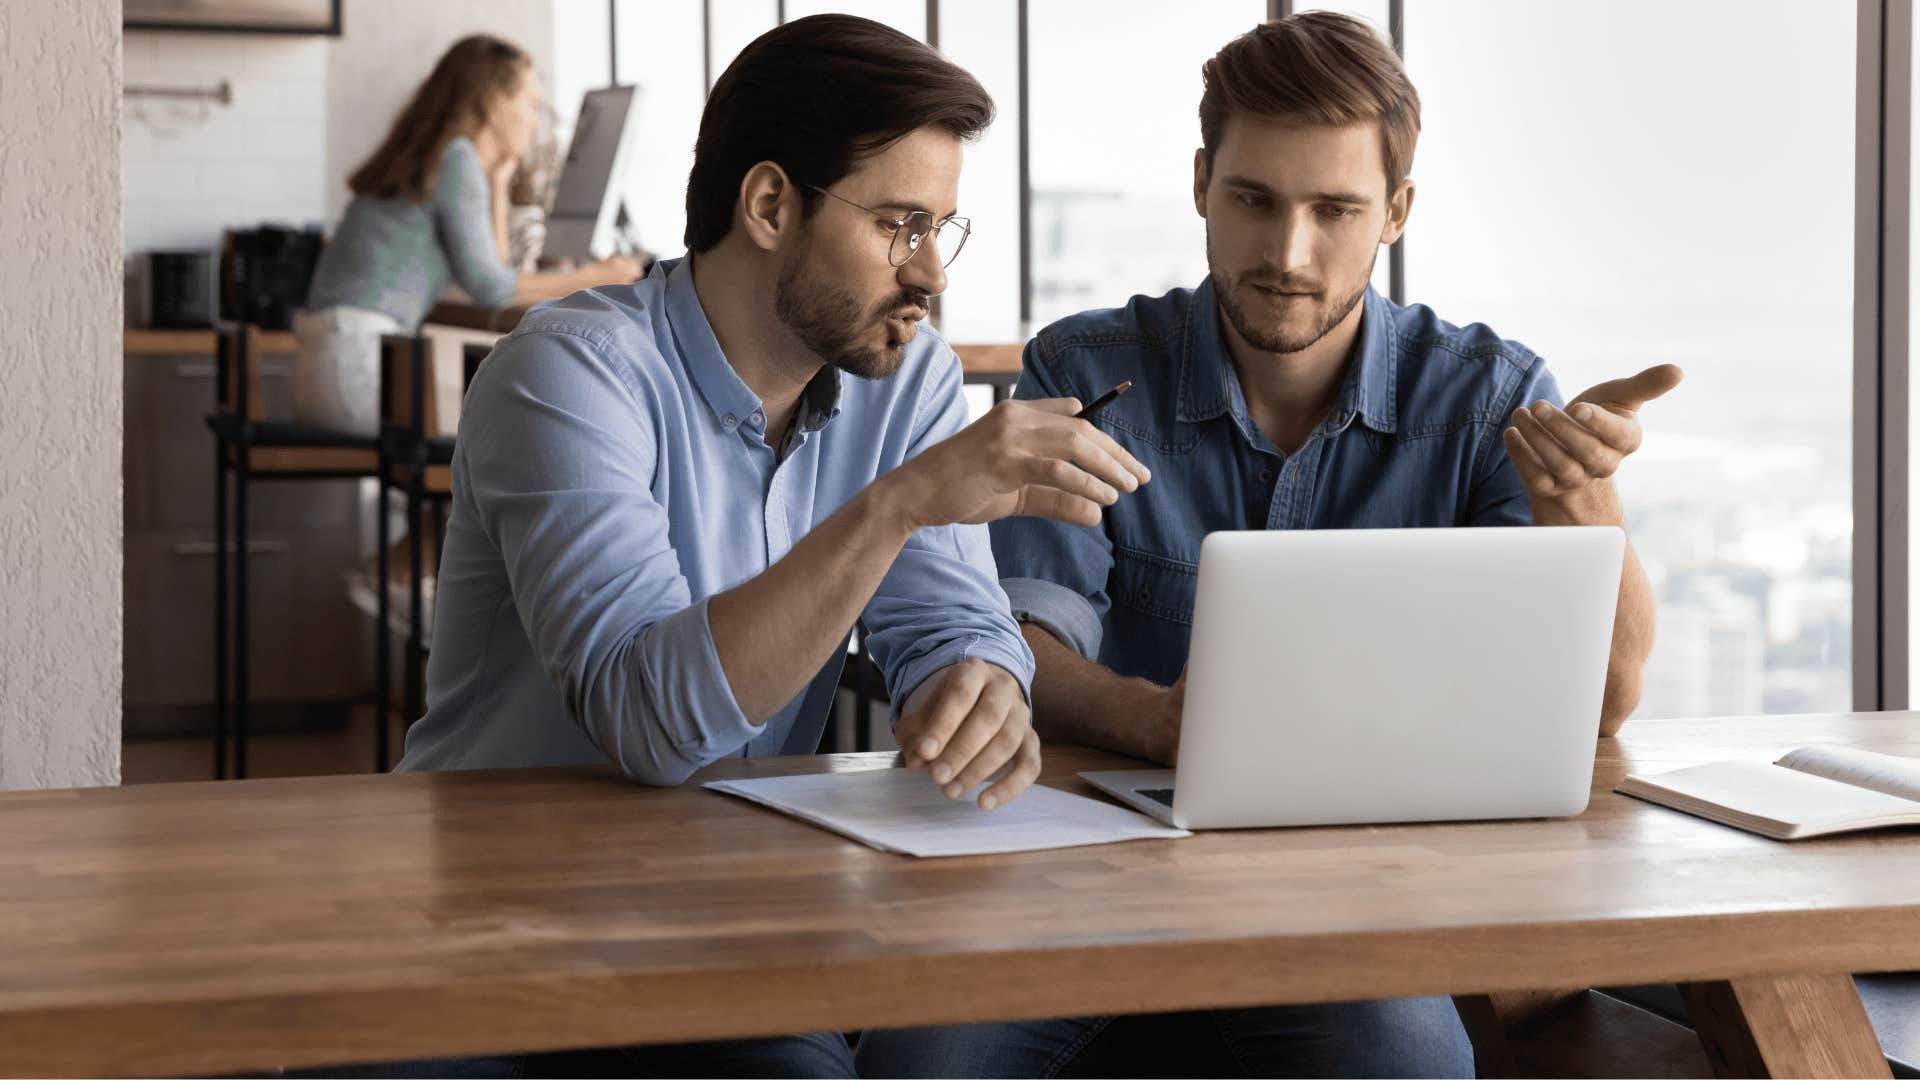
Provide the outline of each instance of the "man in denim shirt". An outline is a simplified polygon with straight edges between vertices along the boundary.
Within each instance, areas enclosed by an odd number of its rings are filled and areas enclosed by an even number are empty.
[[[613,762],[641,783],[672,785],[721,757],[816,752],[851,624],[863,617],[893,700],[904,757],[952,795],[973,790],[987,811],[1018,796],[1038,775],[1038,741],[1029,724],[1030,653],[1005,605],[983,523],[1016,512],[1085,523],[1146,480],[1137,463],[1061,401],[1018,404],[968,427],[956,354],[920,323],[968,232],[955,212],[963,142],[988,125],[993,104],[975,79],[916,40],[863,18],[818,16],[789,23],[750,43],[715,85],[704,110],[688,190],[688,258],[661,265],[645,282],[586,291],[533,311],[478,372],[461,422],[429,680],[429,712],[407,735],[406,771]],[[854,1063],[839,1033],[640,1050],[610,1068],[645,1075],[850,1075]],[[524,1060],[460,1064],[510,1073]]]
[[[1036,657],[1035,718],[1048,741],[1080,741],[1171,764],[1175,755],[1200,544],[1210,530],[1625,524],[1609,476],[1639,441],[1636,409],[1676,384],[1679,371],[1665,366],[1589,390],[1563,412],[1559,389],[1539,357],[1481,325],[1451,326],[1423,306],[1397,307],[1368,288],[1375,256],[1405,229],[1414,190],[1408,175],[1419,125],[1417,95],[1389,45],[1362,23],[1329,13],[1304,13],[1269,23],[1232,42],[1206,65],[1193,198],[1206,223],[1210,278],[1195,288],[1072,317],[1044,329],[1027,347],[1019,398],[1092,397],[1129,378],[1136,384],[1095,421],[1155,474],[1154,482],[1089,526],[1006,519],[991,526],[1003,582]],[[1130,1018],[1089,1018],[878,1033],[860,1048],[875,1074],[1059,1075],[1171,1070],[1192,1075],[1472,1075],[1472,1056],[1450,1001],[1421,999]],[[1651,640],[1653,601],[1644,573],[1628,551],[1599,734],[1611,734],[1634,706]],[[1155,1042],[1174,1048],[1170,1061],[1136,1056]]]

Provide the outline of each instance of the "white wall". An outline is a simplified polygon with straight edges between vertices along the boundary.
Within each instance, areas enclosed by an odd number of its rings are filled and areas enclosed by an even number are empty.
[[[554,31],[550,62],[543,65],[549,72],[547,102],[554,112],[563,152],[577,117],[582,99],[587,90],[608,85],[611,79],[610,28],[607,4],[599,0],[553,0]],[[645,0],[648,18],[654,17],[659,0]]]
[[[122,612],[120,165],[120,0],[0,2],[0,233],[8,253],[0,262],[0,558],[0,789],[111,785],[119,780]]]
[[[325,207],[329,222],[336,221],[351,197],[345,184],[346,175],[378,147],[394,118],[446,48],[469,33],[488,32],[513,42],[530,52],[547,92],[551,94],[555,3],[581,4],[587,0],[412,0],[397,4],[387,0],[345,0],[343,7],[344,36],[333,43],[327,64],[327,86]]]
[[[578,6],[590,0],[414,0],[400,5],[376,0],[344,0],[342,38],[134,31],[126,37],[125,75],[127,84],[212,87],[225,78],[233,87],[233,104],[200,106],[144,99],[127,102],[124,145],[126,178],[124,250],[132,253],[160,249],[213,249],[224,228],[268,223],[335,225],[349,198],[345,176],[374,150],[403,105],[447,46],[469,33],[490,31],[529,50],[548,88],[552,83],[556,4]]]
[[[125,39],[125,81],[128,86],[213,87],[224,79],[233,84],[231,105],[130,97],[124,110],[125,248],[128,252],[174,249],[213,249],[224,227],[270,222],[299,226],[325,219],[327,67],[329,38],[132,31]]]

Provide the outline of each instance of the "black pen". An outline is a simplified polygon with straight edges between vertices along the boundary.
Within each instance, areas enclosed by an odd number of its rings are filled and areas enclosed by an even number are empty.
[[[1088,420],[1132,386],[1131,380],[1126,380],[1105,393],[1074,415],[1076,419]]]

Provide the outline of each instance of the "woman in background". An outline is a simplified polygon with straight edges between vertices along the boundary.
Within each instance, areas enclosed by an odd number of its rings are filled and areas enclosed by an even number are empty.
[[[413,333],[450,281],[456,283],[479,305],[493,307],[527,304],[603,284],[633,281],[641,270],[634,260],[615,255],[575,271],[519,274],[510,265],[507,186],[536,129],[540,98],[528,53],[497,37],[475,34],[450,47],[395,122],[383,143],[348,179],[355,196],[316,266],[306,306],[293,323],[300,350],[294,388],[294,419],[305,426],[365,436],[377,435],[379,340],[383,334]]]
[[[382,144],[348,179],[354,195],[332,239],[322,252],[309,288],[306,309],[296,314],[293,327],[299,348],[293,388],[294,421],[304,426],[367,437],[379,434],[379,341],[384,334],[412,334],[451,281],[481,306],[525,305],[599,285],[633,281],[642,268],[632,259],[617,255],[569,272],[517,273],[512,264],[508,234],[509,183],[536,130],[541,98],[529,55],[500,38],[475,34],[450,46],[395,122]],[[378,609],[373,558],[348,579],[349,597],[369,615]],[[430,630],[436,552],[423,552],[423,592],[429,606],[423,629]],[[404,598],[408,559],[393,558],[389,587]]]

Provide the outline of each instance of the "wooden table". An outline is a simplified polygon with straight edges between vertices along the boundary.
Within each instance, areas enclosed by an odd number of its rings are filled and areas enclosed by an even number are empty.
[[[1625,769],[1656,770],[1728,756],[1764,757],[1819,739],[1920,755],[1920,714],[1635,723],[1602,747],[1591,808],[1580,818],[1553,821],[1252,831],[1019,855],[924,861],[874,852],[744,802],[700,790],[635,788],[605,769],[531,770],[182,784],[0,795],[0,1074],[197,1072],[942,1022],[1672,981],[1693,984],[1726,1068],[1817,1074],[1885,1072],[1846,972],[1920,968],[1920,838],[1910,831],[1780,844],[1610,793]],[[705,777],[887,767],[887,755],[726,762]],[[1084,791],[1072,772],[1121,761],[1089,750],[1050,750],[1045,782]]]
[[[158,329],[127,326],[123,332],[123,353],[137,355],[164,355],[213,356],[217,349],[217,335],[213,329]],[[257,343],[262,353],[289,354],[297,352],[298,346],[292,331],[259,331]]]
[[[185,330],[126,327],[123,352],[142,355],[213,355],[216,345],[214,330]],[[1022,370],[1022,343],[974,343],[953,345],[962,362],[963,370],[972,381],[990,383],[1007,382],[1009,388]],[[429,310],[426,323],[505,334],[513,330],[528,309],[524,307],[492,309],[462,304],[440,303]],[[264,353],[294,353],[298,346],[291,331],[262,331],[258,342]]]
[[[952,346],[960,358],[967,381],[994,386],[996,401],[1007,397],[1022,368],[1023,343],[971,343]],[[514,329],[529,309],[528,307],[488,308],[467,304],[441,302],[430,309],[424,321],[428,323],[507,333]]]

